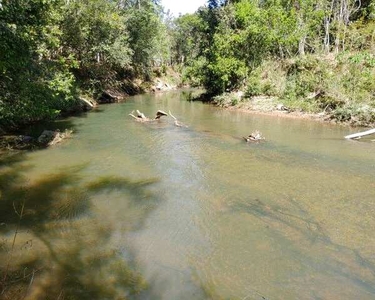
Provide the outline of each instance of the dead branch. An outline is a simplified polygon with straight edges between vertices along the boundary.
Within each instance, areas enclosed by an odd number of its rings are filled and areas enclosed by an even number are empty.
[[[129,115],[130,116],[136,120],[140,122],[149,122],[158,120],[162,117],[164,116],[168,116],[168,114],[163,111],[159,110],[158,110],[154,119],[151,119],[147,117],[141,112],[138,110],[134,111],[136,112],[132,111]],[[133,114],[136,113],[136,115]]]
[[[165,112],[160,110],[158,110],[155,117],[155,120],[157,120],[164,116],[168,116],[169,115]]]
[[[185,125],[177,120],[177,118],[172,114],[170,110],[169,109],[169,114],[174,120],[174,122],[175,126],[180,127],[189,127]]]
[[[363,132],[358,133],[345,136],[345,139],[358,139],[364,136],[371,135],[371,134],[375,134],[375,129],[373,129]]]

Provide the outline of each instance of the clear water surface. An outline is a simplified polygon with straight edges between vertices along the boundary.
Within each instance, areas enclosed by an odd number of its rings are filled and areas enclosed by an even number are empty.
[[[57,295],[72,295],[80,299],[154,299],[375,299],[375,144],[369,141],[356,142],[343,140],[343,136],[356,129],[310,121],[255,115],[220,109],[197,102],[187,102],[185,92],[178,91],[163,94],[135,96],[124,103],[102,106],[98,111],[54,123],[55,128],[74,128],[74,136],[59,146],[29,153],[2,165],[3,195],[19,195],[27,199],[11,262],[11,271],[23,268],[36,273],[27,291],[28,299],[43,299],[53,291]],[[4,258],[2,266],[8,261],[10,244],[15,224],[22,204],[10,205],[0,211],[1,234],[8,248],[0,253]],[[170,117],[148,125],[136,122],[127,115],[136,108],[152,117],[158,109],[171,110],[188,128],[175,127]],[[241,137],[259,129],[267,139],[264,143],[246,144]],[[138,280],[142,282],[138,291],[129,292],[129,287]],[[25,186],[23,194],[15,187],[15,183]],[[31,128],[35,132],[43,128]],[[39,271],[38,264],[45,265]]]

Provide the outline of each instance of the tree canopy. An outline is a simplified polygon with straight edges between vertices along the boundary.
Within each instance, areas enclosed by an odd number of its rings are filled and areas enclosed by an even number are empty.
[[[0,128],[10,128],[31,122],[55,117],[64,111],[68,111],[77,104],[77,99],[80,93],[99,94],[104,88],[115,87],[121,91],[125,83],[137,78],[151,80],[155,68],[173,67],[180,72],[187,83],[204,86],[209,94],[213,96],[228,91],[246,88],[258,93],[254,80],[259,81],[262,72],[259,68],[267,61],[275,62],[297,60],[310,55],[321,57],[335,56],[338,64],[344,55],[350,53],[348,62],[359,61],[366,67],[373,64],[375,53],[375,3],[369,0],[210,0],[194,14],[188,14],[173,18],[165,12],[158,0],[3,0],[0,6]],[[372,85],[363,84],[370,96]],[[318,77],[314,77],[315,87],[309,89],[320,89],[316,85]],[[295,90],[297,86],[294,82],[294,94],[305,94]],[[291,70],[287,77],[293,79]],[[371,74],[372,70],[367,70],[365,74]]]
[[[61,112],[74,106],[81,91],[94,92],[109,86],[121,86],[122,79],[136,76],[141,77],[149,77],[152,66],[168,61],[170,48],[162,11],[159,1],[151,0],[124,1],[96,0],[50,0],[2,0],[0,10],[0,127],[11,127],[43,119],[53,118]]]
[[[304,1],[292,0],[251,0],[213,1],[209,0],[206,6],[193,15],[180,17],[176,22],[177,26],[176,51],[177,56],[176,60],[183,61],[188,68],[199,68],[200,70],[191,71],[187,75],[202,74],[201,83],[213,94],[238,88],[253,70],[263,61],[269,59],[286,59],[311,54],[341,53],[347,51],[365,51],[374,50],[374,12],[375,4],[370,1],[342,0],[308,0]],[[193,37],[195,43],[184,43]]]

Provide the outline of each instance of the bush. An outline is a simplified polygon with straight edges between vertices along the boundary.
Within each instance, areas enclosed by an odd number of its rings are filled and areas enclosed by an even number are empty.
[[[237,95],[230,93],[225,93],[218,96],[215,96],[213,102],[217,105],[223,107],[235,106],[239,104],[241,102],[241,98]]]
[[[252,71],[249,76],[246,84],[245,97],[250,98],[254,96],[275,96],[281,98],[282,103],[293,110],[312,112],[331,112],[334,118],[340,121],[348,121],[358,124],[371,124],[374,120],[375,96],[375,55],[365,50],[358,52],[345,52],[335,56],[331,55],[326,57],[314,55],[280,61],[266,61]]]
[[[252,72],[247,82],[246,88],[245,95],[246,98],[250,98],[254,96],[257,96],[262,95],[262,84],[260,78],[260,76],[258,72]]]

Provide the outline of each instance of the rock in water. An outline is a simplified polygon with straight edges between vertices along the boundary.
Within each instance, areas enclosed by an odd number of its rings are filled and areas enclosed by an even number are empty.
[[[113,91],[103,91],[101,95],[98,99],[98,102],[101,104],[113,103],[118,102],[122,99],[122,96],[119,94]]]
[[[44,146],[51,146],[55,145],[59,143],[63,140],[69,137],[72,133],[72,131],[70,130],[66,130],[62,133],[58,130],[54,131],[44,130],[42,134],[40,135],[37,142]]]
[[[265,140],[265,139],[261,133],[257,130],[251,134],[247,137],[243,137],[243,139],[247,142],[255,142],[263,140]]]
[[[52,141],[56,138],[55,137],[59,134],[59,131],[56,131],[44,130],[40,136],[39,135],[38,141],[40,144],[47,145]]]

